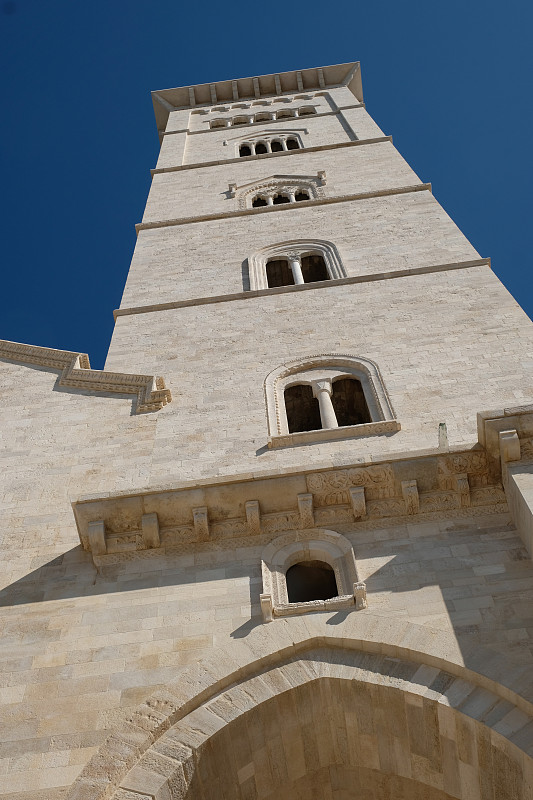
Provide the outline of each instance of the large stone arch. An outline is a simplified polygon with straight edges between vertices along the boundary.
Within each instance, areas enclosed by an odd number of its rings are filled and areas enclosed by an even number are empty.
[[[491,651],[478,651],[479,672],[466,667],[457,644],[443,633],[406,622],[399,624],[369,613],[338,620],[330,615],[278,620],[253,632],[180,674],[178,679],[138,708],[127,723],[111,735],[70,790],[67,800],[206,800],[223,797],[287,800],[307,796],[313,786],[313,798],[384,800],[396,796],[419,800],[497,800],[527,800],[533,793],[533,704],[503,680],[511,665]],[[514,680],[522,682],[529,668],[512,670]]]

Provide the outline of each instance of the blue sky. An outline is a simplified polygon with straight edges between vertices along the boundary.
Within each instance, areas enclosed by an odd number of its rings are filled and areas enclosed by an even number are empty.
[[[0,138],[2,265],[0,338],[89,353],[93,367],[102,368],[112,331],[112,311],[119,303],[135,241],[134,225],[141,218],[159,148],[149,90],[356,60],[361,60],[366,107],[422,179],[432,183],[435,196],[483,256],[492,256],[493,269],[531,317],[533,309],[529,259],[532,251],[530,214],[533,153],[530,140],[533,117],[531,46],[533,3],[512,1],[505,4],[475,0],[446,2],[295,2],[282,4],[113,0],[86,3],[69,0],[0,0],[0,59],[2,120]]]

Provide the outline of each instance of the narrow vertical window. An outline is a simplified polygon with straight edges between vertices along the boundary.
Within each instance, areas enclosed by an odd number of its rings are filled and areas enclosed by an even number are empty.
[[[302,257],[301,262],[302,273],[304,278],[305,283],[329,280],[329,276],[325,262],[323,257],[319,255],[311,255]]]
[[[319,404],[318,400],[314,396],[312,387],[310,385],[298,384],[285,389],[284,395],[289,433],[305,431],[320,430],[322,426]]]
[[[333,386],[332,401],[339,426],[347,426],[363,424],[372,421],[362,386],[360,381],[354,378],[342,378],[334,381]]]
[[[293,273],[290,267],[288,260],[284,259],[273,259],[268,261],[266,267],[268,286],[270,288],[285,286],[295,284]]]

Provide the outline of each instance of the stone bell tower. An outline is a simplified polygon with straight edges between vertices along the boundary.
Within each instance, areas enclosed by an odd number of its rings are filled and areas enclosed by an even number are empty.
[[[358,62],[153,92],[161,148],[104,371],[91,370],[87,355],[1,341],[4,490],[2,504],[4,548],[0,615],[5,631],[1,697],[0,796],[4,800],[360,800],[527,800],[533,796],[533,517],[533,325],[492,271],[366,111]]]

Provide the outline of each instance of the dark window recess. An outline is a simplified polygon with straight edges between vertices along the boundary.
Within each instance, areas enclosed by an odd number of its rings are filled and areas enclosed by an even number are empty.
[[[295,199],[297,202],[301,201],[310,200],[309,195],[307,192],[301,191],[302,192],[297,192],[295,195]]]
[[[257,197],[253,200],[252,205],[252,207],[256,208],[257,207],[263,207],[268,205],[267,200],[261,197]]]
[[[286,571],[286,580],[289,603],[307,602],[315,600],[325,600],[339,596],[334,571],[330,565],[321,561],[308,561],[295,564]]]
[[[287,148],[288,150],[292,150],[299,149],[299,145],[297,140],[293,138],[288,138],[286,141]]]
[[[274,152],[278,152],[283,151],[283,147],[280,141],[275,140],[271,142],[271,151]]]
[[[268,152],[267,149],[266,145],[263,143],[257,143],[255,146],[255,153],[256,155],[260,154],[264,154]]]
[[[285,390],[284,395],[289,433],[317,430],[322,429],[322,426],[318,401],[313,395],[312,386],[301,384],[289,387]]]
[[[273,203],[274,205],[281,204],[290,203],[290,199],[287,197],[283,195],[275,195],[273,199]]]
[[[280,286],[294,285],[294,277],[288,261],[284,259],[272,260],[268,262],[266,266],[267,280],[269,288],[282,287]]]
[[[239,155],[240,157],[249,156],[251,155],[251,148],[247,145],[242,145],[239,150]]]
[[[304,257],[301,259],[302,271],[305,283],[329,280],[329,276],[324,259],[321,255],[310,255]]]
[[[362,386],[359,380],[350,378],[343,378],[333,382],[333,388],[332,401],[339,426],[347,426],[367,423],[372,421],[364,394]]]

